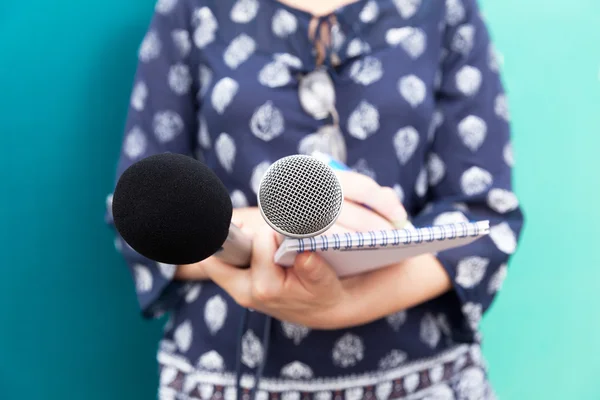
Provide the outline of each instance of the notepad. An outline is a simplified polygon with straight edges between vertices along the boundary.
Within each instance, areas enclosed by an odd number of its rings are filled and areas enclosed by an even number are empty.
[[[275,262],[285,267],[291,267],[297,254],[304,252],[316,252],[329,263],[340,277],[348,276],[366,272],[398,263],[408,258],[423,254],[431,253],[435,254],[441,251],[469,244],[489,234],[489,221],[466,222],[397,230],[388,230],[335,234],[327,234],[309,238],[297,239],[287,238],[282,242],[275,255]]]

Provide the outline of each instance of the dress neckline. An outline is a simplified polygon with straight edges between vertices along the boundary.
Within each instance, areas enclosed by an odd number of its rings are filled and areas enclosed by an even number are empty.
[[[283,8],[292,13],[298,16],[300,16],[308,20],[317,19],[321,19],[326,18],[330,16],[340,14],[349,9],[360,6],[371,0],[354,0],[338,7],[326,13],[322,14],[315,14],[311,12],[286,3],[280,0],[268,0],[278,6]]]

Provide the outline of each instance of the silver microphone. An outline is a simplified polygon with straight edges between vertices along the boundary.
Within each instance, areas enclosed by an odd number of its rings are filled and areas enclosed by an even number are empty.
[[[341,212],[344,198],[341,184],[333,169],[323,162],[314,157],[305,155],[293,155],[279,159],[268,168],[261,180],[258,192],[258,207],[264,219],[270,227],[284,236],[294,238],[303,238],[316,236],[326,231],[335,223]]]

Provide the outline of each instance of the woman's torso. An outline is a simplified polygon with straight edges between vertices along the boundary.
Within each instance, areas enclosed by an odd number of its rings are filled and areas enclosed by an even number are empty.
[[[228,188],[235,207],[255,206],[258,183],[268,165],[281,157],[305,151],[313,133],[332,120],[316,120],[302,109],[298,95],[298,77],[315,69],[315,57],[308,31],[311,15],[272,0],[191,0],[193,35],[190,39],[199,87],[197,155],[211,167]],[[394,187],[410,215],[427,206],[428,175],[435,174],[435,164],[428,159],[428,145],[437,122],[434,95],[442,51],[446,11],[442,2],[406,0],[357,1],[336,12],[340,35],[334,36],[339,65],[330,69],[334,72],[336,107],[348,152],[347,165],[373,178],[381,185]],[[264,315],[252,311],[242,339],[242,373],[252,376],[260,362],[266,362],[261,383],[299,400],[303,391],[319,392],[326,397],[362,398],[366,391],[381,399],[386,394],[404,395],[430,389],[464,368],[472,383],[484,379],[478,343],[470,334],[465,336],[458,301],[449,293],[440,298],[364,326],[336,331],[317,331],[285,322],[273,321],[267,358],[263,360]],[[195,283],[168,323],[158,356],[171,385],[195,386],[204,399],[222,391],[229,397],[237,358],[236,352],[243,309],[214,283]],[[437,385],[442,394],[444,385]]]

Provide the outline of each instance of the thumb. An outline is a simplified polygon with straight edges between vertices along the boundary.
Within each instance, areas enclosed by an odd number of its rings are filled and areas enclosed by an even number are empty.
[[[317,254],[312,252],[297,254],[294,265],[294,270],[299,279],[304,283],[311,286],[320,285],[318,286],[328,285],[335,280],[338,280],[337,275],[331,266],[321,257]]]

